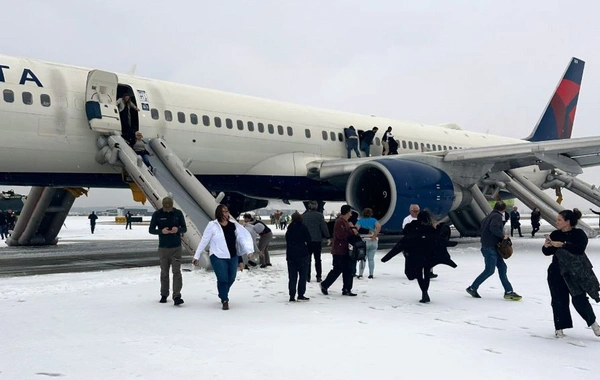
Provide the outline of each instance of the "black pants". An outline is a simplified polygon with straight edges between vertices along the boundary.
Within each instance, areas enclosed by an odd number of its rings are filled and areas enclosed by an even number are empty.
[[[91,223],[90,226],[92,235],[94,233],[95,229],[95,225],[96,225],[95,223]]]
[[[537,224],[532,224],[532,230],[531,234],[533,238],[537,232],[538,232],[540,228],[540,224],[539,223]]]
[[[322,278],[322,260],[321,262],[322,242],[310,242],[308,245],[309,256],[308,259],[309,260],[308,265],[307,280],[310,280],[311,275],[312,257],[314,256],[316,276],[317,280]]]
[[[432,269],[430,266],[425,266],[427,267],[422,267],[419,272],[417,279],[419,286],[422,292],[427,292],[430,284],[430,273]]]
[[[548,275],[547,279],[551,295],[551,303],[553,311],[555,330],[573,328],[573,324],[569,307],[569,298],[570,294],[567,286],[561,274],[558,264],[552,263],[548,269]],[[586,295],[582,294],[571,298],[573,305],[578,313],[586,322],[589,327],[596,321],[596,317]]]
[[[305,295],[307,278],[307,273],[309,266],[309,257],[302,257],[302,258],[290,260],[287,261],[288,275],[289,280],[288,284],[289,292],[289,297],[294,298],[296,294],[296,287],[297,289],[297,294],[301,297]]]
[[[519,236],[522,237],[522,231],[521,233],[520,223],[517,227],[517,225],[511,225],[511,238],[513,235],[513,230],[518,230]]]
[[[126,230],[129,226],[129,229],[132,229],[132,226],[131,221],[127,221],[126,224],[126,228],[125,226]]]
[[[323,288],[327,289],[336,281],[338,277],[342,274],[343,278],[343,286],[342,290],[351,291],[353,284],[353,275],[356,268],[356,261],[351,259],[347,253],[343,255],[333,255],[333,268],[328,274],[325,280],[320,284]]]

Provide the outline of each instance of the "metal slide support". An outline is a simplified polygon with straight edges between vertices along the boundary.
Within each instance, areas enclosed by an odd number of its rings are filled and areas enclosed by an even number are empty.
[[[569,190],[575,194],[600,207],[600,191],[597,187],[586,182],[580,179],[570,175],[558,170],[555,170],[554,173],[548,176],[550,181],[556,178],[557,179],[565,183],[564,189],[565,188]]]

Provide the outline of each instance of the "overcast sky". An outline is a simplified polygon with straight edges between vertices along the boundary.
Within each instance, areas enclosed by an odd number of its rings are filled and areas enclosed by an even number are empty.
[[[596,40],[600,34],[600,3],[593,1],[493,1],[357,1],[353,0],[317,1],[138,1],[21,0],[2,4],[1,53],[125,73],[136,63],[136,75],[320,107],[432,124],[454,122],[464,129],[521,138],[530,134],[572,56],[585,60],[586,64],[573,135],[577,137],[597,135],[600,94],[600,52]],[[123,198],[122,205],[133,204],[127,191],[92,189],[90,197],[74,205],[114,205],[115,197]],[[585,172],[582,178],[600,185],[600,170]],[[568,206],[575,196],[565,192]]]

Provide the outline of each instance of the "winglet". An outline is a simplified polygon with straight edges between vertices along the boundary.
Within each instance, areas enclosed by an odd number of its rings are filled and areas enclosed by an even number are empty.
[[[563,77],[559,83],[540,120],[530,136],[524,140],[535,142],[550,140],[567,139],[571,136],[583,74],[585,62],[577,58],[572,59]]]

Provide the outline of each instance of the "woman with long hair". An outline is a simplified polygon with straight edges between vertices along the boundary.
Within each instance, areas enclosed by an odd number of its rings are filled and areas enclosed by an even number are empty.
[[[230,217],[229,210],[226,205],[218,205],[215,211],[215,215],[216,219],[208,223],[205,229],[201,240],[196,250],[192,264],[197,265],[201,255],[205,248],[209,245],[210,262],[215,273],[217,280],[218,295],[221,301],[223,310],[229,310],[229,291],[235,280],[240,256],[247,254],[251,254],[254,250],[252,238],[249,232],[242,226]]]
[[[584,231],[575,227],[582,214],[578,209],[561,211],[557,216],[556,223],[557,230],[546,236],[542,251],[547,256],[554,256],[548,270],[548,275],[547,279],[551,296],[551,300],[555,329],[555,337],[560,338],[565,337],[563,329],[572,328],[573,324],[569,307],[569,294],[572,303],[578,313],[586,322],[587,326],[592,328],[596,336],[600,336],[600,327],[596,321],[596,317],[587,296],[588,293],[596,302],[600,302],[598,281],[592,270],[592,266],[585,252],[588,242],[588,238]]]

